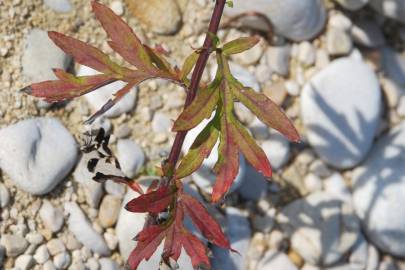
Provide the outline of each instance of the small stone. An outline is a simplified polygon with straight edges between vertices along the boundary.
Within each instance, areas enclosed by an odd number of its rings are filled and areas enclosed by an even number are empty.
[[[118,218],[119,213],[121,206],[121,199],[112,195],[105,195],[103,199],[100,206],[99,217],[100,223],[104,228],[108,228],[114,226]]]
[[[273,270],[277,269],[290,270],[297,270],[297,268],[291,261],[287,255],[278,251],[274,250],[270,250],[265,254],[264,258],[260,261],[257,269],[264,270]]]
[[[351,29],[351,34],[355,43],[371,48],[375,48],[383,46],[385,43],[385,39],[381,29],[377,23],[373,20],[368,20],[362,19],[356,21]]]
[[[317,176],[321,178],[323,178],[328,177],[331,173],[329,169],[326,165],[325,163],[318,159],[312,162],[309,168],[309,171],[313,173]]]
[[[405,95],[400,98],[399,103],[397,107],[397,112],[399,116],[404,117],[405,117]]]
[[[405,57],[401,54],[393,49],[389,47],[384,47],[382,50],[382,67],[385,74],[389,79],[403,87],[405,86]],[[405,94],[405,90],[403,90],[402,93]]]
[[[316,59],[316,50],[314,46],[310,42],[306,41],[299,43],[298,54],[298,60],[305,66],[310,66],[314,64]]]
[[[124,185],[119,183],[113,182],[115,181],[107,181],[105,184],[105,189],[107,193],[115,196],[121,198],[125,195],[126,190]]]
[[[401,0],[383,0],[385,1],[377,0],[369,0],[372,7],[383,15],[388,17],[399,21],[403,23],[405,23],[405,18],[401,15],[405,14],[405,2]]]
[[[73,173],[73,177],[76,182],[83,186],[87,203],[92,207],[97,208],[103,195],[103,184],[92,180],[93,174],[88,171],[87,164],[88,160],[82,156],[74,172]]]
[[[90,258],[87,260],[86,267],[90,270],[99,270],[100,266],[96,259],[94,258]]]
[[[56,255],[53,259],[53,263],[57,270],[58,269],[65,269],[69,266],[71,262],[71,258],[69,254],[70,253],[64,252]]]
[[[266,233],[270,233],[274,226],[275,222],[275,213],[274,209],[270,209],[270,210],[266,212],[264,216],[256,215],[254,219],[253,220],[253,225],[255,229],[261,232]]]
[[[263,54],[263,49],[262,42],[260,42],[257,44],[252,48],[240,54],[235,54],[232,58],[236,61],[243,65],[248,66],[253,65],[258,62]]]
[[[129,139],[118,140],[117,147],[117,158],[121,166],[122,171],[127,177],[132,178],[136,176],[139,172],[143,165],[145,161],[145,155],[143,151],[140,146],[133,141]]]
[[[52,231],[53,232],[57,232],[61,229],[64,224],[64,221],[62,209],[56,208],[48,201],[46,199],[43,203],[39,212],[40,217],[46,228]]]
[[[294,201],[285,207],[277,217],[278,222],[286,233],[290,236],[292,248],[309,263],[316,265],[328,266],[337,262],[351,249],[358,239],[360,228],[360,224],[353,211],[350,205],[332,197],[328,194],[323,192],[315,192],[304,198]]]
[[[173,34],[178,31],[182,23],[181,12],[176,1],[168,0],[150,0],[147,2],[136,0],[126,0],[128,7],[129,11],[146,26],[152,31],[158,34],[168,35]],[[156,18],[160,18],[157,21]]]
[[[28,243],[23,237],[15,235],[7,234],[1,234],[0,244],[5,247],[7,256],[10,257],[15,257],[19,255],[24,252],[27,248],[28,247]]]
[[[161,108],[163,107],[163,102],[161,97],[159,96],[153,96],[151,97],[150,98],[149,103],[149,107],[152,111],[156,111]]]
[[[289,71],[289,64],[291,51],[291,47],[287,45],[288,46],[273,47],[269,47],[266,52],[266,56],[268,65],[269,65],[272,72],[276,73],[279,75],[284,76],[288,75]]]
[[[253,121],[249,125],[249,129],[252,133],[255,139],[262,140],[263,140],[267,139],[270,135],[269,128],[261,121],[256,117],[255,117]]]
[[[320,191],[322,188],[322,182],[320,178],[316,175],[312,173],[311,173],[307,175],[306,175],[304,179],[305,187],[311,192]]]
[[[130,136],[132,132],[132,129],[126,124],[122,124],[124,125],[120,125],[115,132],[115,136],[119,139],[121,139],[126,138]]]
[[[327,178],[323,180],[324,187],[324,191],[329,194],[333,197],[349,203],[351,202],[351,194],[349,190],[346,185],[345,181],[340,173],[333,173],[332,175]]]
[[[46,31],[39,29],[32,29],[29,33],[25,40],[24,51],[23,50],[22,62],[23,74],[29,82],[36,82],[48,80],[52,80],[56,78],[51,68],[58,68],[66,70],[70,63],[71,58],[52,42]],[[55,2],[66,1],[68,0],[48,0],[45,2]]]
[[[10,199],[10,195],[8,190],[6,186],[2,183],[0,183],[0,208],[5,208],[9,203]]]
[[[43,270],[56,270],[55,266],[51,260],[47,261],[43,266]]]
[[[349,54],[352,48],[352,41],[350,37],[344,30],[337,28],[333,27],[328,30],[326,37],[326,46],[329,54],[333,56],[344,55],[345,55]]]
[[[51,239],[46,245],[50,254],[53,256],[54,256],[57,254],[64,252],[66,249],[64,244],[62,240],[58,239]]]
[[[285,87],[287,91],[288,94],[292,96],[298,96],[300,93],[300,89],[301,91],[299,84],[293,81],[286,81],[285,83]]]
[[[72,10],[72,6],[69,0],[44,0],[44,4],[48,7],[57,12],[66,13],[71,11]]]
[[[100,270],[119,270],[119,268],[118,264],[114,261],[108,258],[102,258],[99,260],[100,266]]]
[[[40,233],[36,232],[31,232],[26,235],[25,238],[29,243],[37,246],[43,243],[44,242],[44,238]]]
[[[266,84],[263,89],[263,94],[264,94],[272,100],[272,101],[281,106],[285,100],[287,96],[287,91],[286,84],[282,82],[278,82],[270,85]],[[253,121],[249,121],[250,124]]]
[[[369,1],[370,0],[336,0],[337,2],[345,8],[349,10],[350,10],[354,11],[359,9],[365,6]]]
[[[24,120],[4,128],[0,129],[0,166],[5,173],[8,174],[13,181],[18,187],[31,194],[40,195],[48,193],[59,183],[65,178],[75,164],[77,159],[77,146],[75,140],[65,127],[56,118],[35,118]]]
[[[117,248],[118,244],[118,240],[115,234],[110,233],[106,232],[104,235],[104,238],[107,244],[110,249],[111,250],[115,250]]]
[[[74,235],[70,234],[67,234],[65,241],[65,243],[67,250],[71,251],[73,250],[77,250],[81,248],[82,248],[82,244],[74,237]]]
[[[46,244],[39,246],[35,252],[34,256],[33,256],[36,262],[40,264],[44,264],[49,258],[50,257]]]
[[[27,270],[32,269],[33,265],[34,267],[35,262],[32,256],[31,255],[27,255],[23,254],[25,255],[21,255],[15,260],[15,264],[14,265],[17,269],[22,270]]]
[[[120,16],[124,14],[124,9],[123,5],[121,1],[113,1],[110,5],[110,9],[113,10],[116,15]]]
[[[329,19],[329,27],[333,27],[341,29],[345,31],[349,31],[351,28],[353,24],[352,21],[344,14],[339,12],[337,13],[331,14],[330,18]]]
[[[103,238],[98,232],[96,232],[80,208],[77,204],[72,202],[67,202],[69,203],[65,203],[65,211],[70,214],[68,221],[69,230],[71,231],[78,241],[82,243],[84,246],[101,255],[109,255],[110,251]]]
[[[398,85],[388,79],[381,79],[382,89],[384,92],[389,108],[394,108],[398,105],[399,99],[401,95],[401,91],[402,90],[398,89]]]
[[[152,122],[152,128],[154,132],[161,133],[166,133],[170,131],[172,124],[172,122],[169,117],[168,118],[165,114],[158,112],[154,115]]]

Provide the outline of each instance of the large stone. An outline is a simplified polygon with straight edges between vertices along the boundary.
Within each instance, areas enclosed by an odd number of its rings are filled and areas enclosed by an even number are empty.
[[[385,74],[388,77],[401,87],[399,87],[403,89],[402,93],[405,95],[405,57],[398,52],[389,47],[384,47],[382,50],[382,67]]]
[[[181,25],[182,21],[182,17],[180,9],[176,1],[172,0],[150,0],[146,1],[140,0],[126,0],[129,9],[135,17],[141,21],[150,30],[158,34],[165,34],[163,35],[173,34],[178,31]]]
[[[56,46],[48,36],[46,31],[39,29],[32,29],[29,33],[25,40],[22,62],[23,74],[29,82],[36,82],[54,79],[57,77],[53,74],[52,68],[66,69],[70,62],[71,58],[63,52],[60,48]]]
[[[360,224],[352,209],[351,205],[333,197],[329,193],[316,192],[302,199],[297,200],[291,203],[284,208],[277,218],[283,229],[290,237],[292,248],[302,256],[306,262],[316,265],[327,266],[339,262],[340,259],[349,252],[358,239],[360,230]]]
[[[405,257],[405,207],[405,198],[403,195],[405,191],[405,168],[404,164],[405,156],[405,122],[403,122],[379,140],[367,160],[359,167],[354,171],[353,180],[353,199],[356,212],[360,219],[365,232],[370,240],[383,251],[396,256]]]
[[[1,234],[0,244],[5,247],[7,256],[11,257],[15,257],[19,255],[24,252],[27,248],[28,246],[28,242],[22,237],[17,235],[5,234]]]
[[[303,90],[301,100],[302,119],[307,131],[307,136],[310,144],[322,159],[329,164],[338,168],[351,168],[363,160],[370,148],[379,123],[381,102],[381,93],[378,80],[372,69],[359,59],[349,58],[340,58],[332,63],[313,77]]]
[[[42,205],[39,211],[39,215],[46,228],[52,231],[53,232],[57,232],[61,229],[64,224],[64,222],[63,211],[59,208],[58,207],[54,207],[49,201],[45,200]]]
[[[72,10],[72,6],[69,0],[44,0],[44,4],[53,10],[57,12],[66,13],[71,11]]]
[[[336,2],[337,2],[345,8],[349,10],[357,10],[365,6],[369,1],[370,0],[336,0]]]
[[[77,146],[75,140],[66,128],[56,118],[32,118],[34,119],[25,120],[4,128],[0,130],[0,166],[5,173],[8,174],[15,184],[23,190],[32,194],[39,195],[48,193],[66,177],[77,161]]]
[[[233,0],[234,7],[232,8],[225,9],[225,14],[229,16],[234,16],[251,11],[259,12],[267,16],[271,21],[276,32],[280,35],[296,41],[306,40],[315,37],[323,29],[326,18],[326,13],[322,1],[318,0],[286,0],[282,1],[276,0],[252,0],[248,1],[242,0]],[[248,17],[244,22],[246,25],[263,30],[269,30],[267,25],[263,19]]]

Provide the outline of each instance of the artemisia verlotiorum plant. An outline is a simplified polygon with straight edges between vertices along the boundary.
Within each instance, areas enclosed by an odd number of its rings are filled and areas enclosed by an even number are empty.
[[[141,195],[130,201],[125,208],[133,213],[148,213],[149,217],[144,228],[135,238],[137,244],[130,256],[127,263],[130,269],[136,269],[143,259],[148,260],[164,240],[162,260],[170,266],[170,260],[177,261],[183,248],[191,258],[192,264],[195,268],[210,269],[210,263],[205,245],[184,227],[183,222],[185,216],[189,216],[194,224],[209,242],[223,248],[231,249],[230,244],[220,227],[201,202],[183,191],[182,179],[196,171],[209,154],[219,138],[218,161],[213,169],[217,175],[212,194],[212,202],[219,202],[229,190],[239,170],[239,155],[243,154],[247,161],[265,176],[269,178],[272,173],[270,164],[264,152],[256,143],[248,131],[234,115],[234,102],[241,102],[268,126],[277,130],[293,141],[299,141],[299,135],[290,121],[279,107],[266,96],[242,85],[231,73],[228,61],[230,55],[240,53],[251,48],[260,40],[256,37],[239,38],[219,47],[215,33],[208,32],[210,48],[200,48],[187,58],[181,70],[170,65],[160,48],[155,49],[143,44],[127,24],[107,7],[95,1],[91,3],[95,14],[110,38],[107,44],[135,68],[123,67],[114,62],[104,53],[97,48],[75,39],[56,32],[49,32],[49,36],[57,46],[74,57],[75,61],[98,71],[99,75],[77,77],[60,69],[53,70],[58,80],[35,83],[22,90],[27,93],[50,102],[56,102],[81,96],[118,80],[126,82],[126,86],[120,90],[86,122],[91,122],[108,110],[135,86],[146,80],[157,78],[164,79],[184,87],[188,92],[192,83],[188,78],[203,52],[215,53],[218,67],[215,78],[207,85],[198,87],[195,97],[175,121],[173,131],[184,134],[207,118],[213,117],[196,139],[177,167],[175,162],[173,167],[162,165],[162,176],[160,182],[152,185],[145,191],[134,181],[118,173],[109,173],[97,172],[97,163],[100,158],[115,159],[107,146],[108,141],[101,132],[96,138],[95,144],[85,149],[86,154],[95,150],[99,152],[87,162],[90,171],[96,170],[94,180],[100,181],[111,180],[124,183]],[[204,70],[205,64],[199,72]]]

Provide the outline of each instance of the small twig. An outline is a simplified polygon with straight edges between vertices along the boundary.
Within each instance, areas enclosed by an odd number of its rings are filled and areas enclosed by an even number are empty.
[[[226,2],[226,0],[216,0],[215,6],[210,22],[208,30],[208,34],[206,35],[205,40],[200,53],[193,72],[184,107],[185,108],[191,104],[195,97],[200,84],[201,79],[207,63],[211,50],[213,43],[212,39],[209,35],[216,35],[219,28],[220,21],[221,19]],[[169,171],[174,171],[180,155],[182,147],[187,131],[179,131],[176,135],[173,145],[166,163],[167,168],[169,168]]]

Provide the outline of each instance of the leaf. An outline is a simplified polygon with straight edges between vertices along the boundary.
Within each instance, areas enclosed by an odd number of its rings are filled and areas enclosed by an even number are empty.
[[[193,128],[199,124],[203,120],[210,117],[214,109],[217,104],[219,97],[219,92],[217,88],[218,84],[217,80],[207,87],[209,88],[199,90],[196,97],[192,103],[183,111],[175,122],[172,130],[176,132],[181,131],[189,130]]]
[[[192,54],[187,57],[185,61],[181,70],[180,77],[181,80],[184,81],[190,73],[193,68],[195,65],[198,59],[199,55],[197,52],[193,52]]]
[[[153,63],[157,66],[157,68],[168,73],[169,74],[174,74],[174,72],[169,62],[167,61],[159,50],[150,48],[149,46],[144,45],[145,49]],[[160,76],[164,77],[165,76],[169,76],[165,74],[161,74]]]
[[[60,78],[64,80],[57,80],[45,81],[38,83],[34,83],[27,87],[21,90],[21,91],[26,93],[37,97],[41,97],[46,99],[46,101],[52,102],[75,98],[88,93],[98,88],[116,81],[116,80],[109,75],[98,75],[77,77],[60,70],[55,71]]]
[[[178,241],[178,237],[182,230],[183,230],[183,226],[184,212],[182,207],[178,204],[176,208],[175,219],[171,226],[169,228],[166,232],[166,236],[163,251],[162,257],[164,261],[168,264],[169,264],[169,258],[171,258],[177,262],[178,258],[180,257],[181,251],[182,246],[181,241]]]
[[[167,208],[172,201],[173,197],[174,191],[168,188],[163,186],[155,191],[142,195],[134,199],[127,203],[125,209],[131,212],[143,213],[146,212],[158,214]]]
[[[233,134],[239,148],[244,156],[253,167],[267,177],[271,177],[272,171],[269,160],[263,150],[257,145],[255,141],[243,126],[239,122],[234,119],[233,124]]]
[[[277,130],[285,136],[290,140],[295,142],[299,142],[300,140],[299,134],[289,119],[284,113],[279,106],[276,105],[276,104],[263,94],[257,93],[250,88],[244,87],[245,88],[239,87],[237,88],[233,88],[233,93],[235,97],[239,100],[247,107],[263,122],[267,125]]]
[[[214,119],[210,121],[197,137],[185,156],[182,159],[174,175],[175,179],[180,179],[185,177],[191,174],[197,170],[201,165],[204,159],[210,155],[212,149],[216,143],[219,136],[218,123],[216,123],[218,120],[216,116]]]
[[[181,198],[181,202],[187,214],[191,219],[194,224],[201,232],[207,240],[216,245],[223,248],[231,249],[230,244],[217,221],[209,214],[207,210],[203,205],[203,204],[191,196],[187,194],[182,194]]]
[[[142,70],[148,70],[154,67],[146,50],[139,39],[128,25],[117,15],[110,9],[107,7],[93,0],[92,5],[93,11],[107,33],[111,40],[109,44],[112,49],[118,53],[127,61],[136,67]]]
[[[50,31],[48,34],[49,38],[60,48],[65,52],[70,55],[74,57],[75,61],[81,64],[92,68],[102,73],[112,75],[120,75],[118,79],[119,79],[131,73],[132,71],[126,68],[122,67],[110,60],[108,56],[98,49],[79,40],[75,39],[54,31]]]
[[[233,114],[233,99],[229,89],[225,80],[221,84],[221,94],[224,110],[221,117],[221,129],[220,142],[218,150],[218,160],[213,170],[217,173],[216,181],[213,188],[212,197],[212,202],[218,202],[230,188],[239,170],[239,153],[237,145],[233,136],[232,127],[229,114]]]
[[[142,260],[149,260],[160,244],[165,236],[164,232],[164,228],[157,226],[151,226],[146,228],[137,236],[138,242],[136,246],[131,253],[128,259],[127,264],[131,269],[136,269]]]
[[[255,36],[251,36],[253,37],[244,37],[236,39],[225,44],[224,43],[223,50],[223,54],[226,55],[231,55],[240,53],[250,49],[256,45],[260,40],[261,39]]]
[[[124,184],[131,188],[134,191],[140,194],[142,194],[144,193],[140,185],[136,182],[126,177],[119,176],[113,175],[106,175],[102,173],[98,172],[97,172],[95,176],[92,178],[97,182],[98,182],[102,183],[108,180],[110,180],[114,182]]]
[[[187,254],[190,256],[192,264],[195,269],[210,269],[210,264],[208,256],[206,255],[207,251],[206,248],[202,242],[195,236],[189,232],[185,230],[183,230],[183,231],[180,235],[179,240],[182,244]]]

